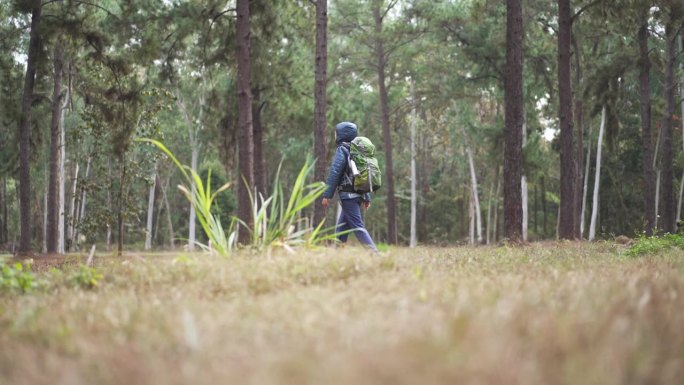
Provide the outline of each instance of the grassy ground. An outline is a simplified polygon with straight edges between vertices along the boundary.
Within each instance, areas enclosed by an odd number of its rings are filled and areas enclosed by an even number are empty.
[[[426,384],[430,383],[511,384],[678,384],[684,377],[684,259],[677,250],[639,258],[625,257],[621,245],[573,244],[536,244],[525,248],[443,248],[394,249],[377,257],[358,249],[330,250],[297,255],[243,256],[225,259],[203,255],[156,254],[123,258],[97,256],[94,266],[104,275],[96,289],[86,290],[68,283],[79,265],[72,263],[59,270],[39,269],[48,286],[30,294],[0,294],[0,384]]]

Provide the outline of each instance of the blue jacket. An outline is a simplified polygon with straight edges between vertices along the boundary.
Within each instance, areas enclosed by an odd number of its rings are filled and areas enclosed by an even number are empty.
[[[352,181],[347,172],[349,152],[349,143],[357,136],[358,132],[357,126],[353,123],[349,122],[342,122],[335,127],[337,140],[336,139],[337,148],[329,169],[326,183],[327,187],[323,195],[324,198],[332,198],[339,187],[351,187]],[[352,199],[361,197],[366,201],[370,201],[371,197],[370,193],[364,194],[360,194],[352,192],[348,192],[339,190],[339,195],[340,199]]]

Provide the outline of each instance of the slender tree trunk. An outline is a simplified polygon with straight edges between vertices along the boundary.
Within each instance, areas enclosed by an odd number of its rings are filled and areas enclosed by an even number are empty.
[[[597,146],[597,150],[595,172],[595,176],[593,194],[592,212],[588,239],[592,242],[595,238],[596,232],[599,198],[602,152],[602,143],[606,120],[606,107],[604,106],[602,110]]]
[[[80,226],[85,216],[86,204],[87,184],[90,172],[91,166],[91,158],[89,157],[87,161],[85,173],[81,183],[80,192],[81,192],[79,204],[80,208],[78,212],[76,223],[77,224],[74,228],[74,234],[73,238],[80,249],[80,243],[79,236]]]
[[[156,164],[155,164],[151,177],[153,181],[149,188],[148,197],[147,219],[146,224],[146,238],[144,248],[146,250],[152,250],[152,233],[155,196],[156,184]]]
[[[65,235],[66,213],[65,201],[66,199],[66,134],[65,123],[66,113],[71,96],[71,74],[69,70],[69,83],[66,89],[66,94],[60,111],[59,128],[59,147],[58,186],[59,190],[58,201],[57,245],[57,252],[61,254],[65,253]]]
[[[416,226],[417,206],[417,191],[416,187],[417,183],[416,168],[416,133],[417,117],[415,91],[413,81],[410,84],[412,103],[410,131],[410,145],[411,161],[410,167],[411,179],[410,181],[411,197],[410,228],[410,236],[409,247],[416,247],[417,243],[417,230]]]
[[[165,207],[166,215],[167,226],[169,233],[169,246],[172,251],[175,247],[175,242],[174,244],[175,236],[171,215],[171,209],[168,200],[167,196],[166,191],[168,184],[168,180],[166,186],[161,184],[161,191]]]
[[[523,113],[523,84],[522,80],[523,66],[523,33],[522,4],[521,0],[507,0],[506,45],[505,100],[505,133],[504,156],[504,236],[510,241],[519,243],[522,239],[522,199],[521,195],[522,159]]]
[[[680,83],[681,113],[680,117],[682,121],[682,149],[684,153],[684,72],[681,73]],[[683,168],[680,184],[679,195],[677,209],[677,220],[678,222],[682,220],[681,211],[682,213],[682,206],[684,195],[684,170]],[[684,33],[680,33],[680,53],[684,51]],[[684,63],[680,63],[680,68],[684,71]]]
[[[40,38],[41,0],[32,0],[32,7],[31,28],[24,83],[21,109],[19,143],[20,152],[19,157],[19,184],[20,206],[20,231],[19,254],[30,254],[32,250],[31,241],[31,204],[30,167],[32,116],[32,106],[37,63],[40,49]]]
[[[583,116],[583,103],[579,92],[575,92],[574,111],[574,122],[576,126],[576,131],[577,135],[576,142],[576,152],[575,156],[576,162],[576,167],[575,169],[577,173],[575,187],[575,236],[576,239],[582,239],[582,232],[581,230],[582,224],[580,220],[583,201],[581,201],[583,192],[581,181],[583,180],[583,153],[584,137]],[[580,55],[580,51],[576,35],[570,39],[572,40],[575,62],[575,89],[579,91],[582,81],[582,76]]]
[[[324,181],[326,176],[326,168],[327,154],[326,137],[325,133],[326,129],[327,81],[327,0],[316,0],[316,41],[315,64],[315,85],[314,96],[315,100],[314,111],[314,153],[316,158],[315,175],[315,180],[320,181]],[[314,207],[314,226],[316,226],[325,219],[325,210],[319,200]]]
[[[253,166],[254,180],[254,188],[257,193],[255,197],[259,203],[259,194],[265,195],[267,188],[266,178],[265,157],[263,146],[264,129],[261,118],[261,114],[265,106],[265,102],[259,102],[260,97],[258,88],[256,88],[254,93],[253,114],[253,124],[254,162]]]
[[[547,238],[548,209],[547,211],[546,195],[545,180],[545,179],[543,176],[540,178],[541,198],[542,207],[543,215],[542,230],[544,237],[542,238]]]
[[[76,207],[76,201],[77,189],[79,170],[79,164],[76,162],[73,174],[72,183],[71,195],[70,200],[68,221],[67,234],[67,249],[70,250],[73,245],[73,229],[75,225]]]
[[[521,179],[521,194],[522,216],[522,241],[527,243],[528,237],[529,217],[528,194],[528,186],[526,176],[525,174],[522,174]],[[522,145],[525,146],[527,141],[527,130],[526,119],[523,117],[522,137]]]
[[[580,221],[580,238],[584,238],[586,206],[587,200],[589,175],[591,158],[591,139],[593,131],[593,127],[590,125],[589,129],[589,133],[587,143],[587,152],[585,166],[585,171],[583,177],[583,186],[582,199]]]
[[[250,198],[250,189],[254,184],[254,174],[253,169],[254,155],[252,116],[251,74],[250,41],[250,17],[249,0],[237,0],[237,32],[236,36],[238,69],[237,74],[238,125],[239,164],[238,187],[238,217],[248,228],[252,227],[253,219]],[[238,243],[247,244],[250,238],[248,229],[240,229],[238,233]]]
[[[662,227],[665,232],[672,233],[676,233],[675,212],[673,159],[673,119],[675,108],[675,89],[674,74],[676,55],[676,40],[678,27],[672,21],[666,24],[666,52],[667,58],[666,65],[665,88],[666,113],[662,127],[662,194]]]
[[[655,158],[653,152],[653,137],[651,119],[650,71],[651,64],[650,64],[648,44],[649,34],[648,26],[649,8],[647,7],[642,10],[642,22],[638,34],[640,56],[639,61],[639,69],[641,121],[643,156],[643,189],[645,228],[646,235],[652,235],[656,226],[656,222],[657,210],[655,206],[655,192],[656,188],[655,183]]]
[[[373,13],[375,24],[375,51],[377,63],[378,86],[380,103],[382,128],[385,151],[387,198],[386,203],[388,228],[388,243],[393,244],[397,244],[396,213],[396,207],[393,170],[393,151],[391,134],[389,116],[389,106],[388,95],[386,87],[386,66],[387,54],[384,47],[383,28],[383,18],[380,11],[378,2],[373,2]]]
[[[499,200],[501,184],[501,181],[499,177],[500,171],[499,167],[497,167],[496,176],[496,188],[494,198],[494,212],[493,227],[493,231],[492,238],[493,242],[497,242],[497,238],[499,233],[498,230],[499,218],[498,214],[499,210]]]
[[[533,207],[534,228],[534,232],[537,240],[541,239],[540,238],[539,236],[538,225],[538,194],[537,196],[538,187],[536,183],[535,182],[533,189],[534,206]]]
[[[478,191],[478,187],[477,176],[475,170],[474,161],[471,148],[467,136],[465,129],[463,129],[463,133],[465,140],[467,157],[469,166],[471,187],[471,204],[474,211],[476,226],[477,243],[481,244],[483,240],[482,235],[482,223],[480,205]]]
[[[194,207],[191,203],[190,206],[188,224],[189,228],[188,239],[188,250],[192,251],[195,249],[196,239],[196,212]],[[191,168],[197,172],[198,166],[199,150],[196,137],[194,137],[193,144],[191,159]],[[194,195],[196,187],[193,182],[192,190]]]
[[[572,22],[570,0],[558,0],[559,23],[558,42],[558,73],[560,117],[560,186],[561,203],[560,207],[559,238],[564,239],[575,239],[575,222],[576,214],[575,205],[576,165],[574,157],[575,153],[573,134],[572,95],[570,68],[570,51]]]
[[[474,246],[475,242],[475,210],[473,200],[473,196],[472,193],[469,197],[468,203],[469,225],[469,244]]]
[[[485,244],[489,245],[491,241],[491,236],[490,238],[492,228],[491,224],[492,216],[492,207],[494,190],[496,182],[492,181],[489,191],[489,197],[487,205],[487,213],[485,233]]]
[[[7,216],[6,214],[7,210],[6,187],[6,177],[3,175],[0,179],[0,249],[3,248],[7,241]]]
[[[53,67],[54,67],[52,106],[52,116],[50,128],[50,134],[51,138],[50,147],[49,170],[49,179],[47,191],[47,198],[46,213],[47,217],[46,240],[46,252],[50,253],[54,253],[58,252],[58,223],[60,215],[59,208],[59,168],[61,148],[60,134],[62,111],[62,99],[63,57],[63,50],[61,42],[57,42],[54,51]]]
[[[117,255],[121,257],[123,253],[124,235],[125,225],[124,220],[125,200],[125,188],[127,172],[126,160],[122,152],[121,158],[119,160],[121,166],[120,177],[118,212],[117,225],[118,229],[117,250]]]
[[[48,214],[47,210],[48,206],[48,186],[49,182],[44,186],[46,187],[44,191],[42,205],[37,206],[42,208],[43,216],[41,225],[42,229],[41,238],[42,242],[42,246],[41,250],[43,253],[47,253],[47,231],[48,223],[47,225],[48,218]]]

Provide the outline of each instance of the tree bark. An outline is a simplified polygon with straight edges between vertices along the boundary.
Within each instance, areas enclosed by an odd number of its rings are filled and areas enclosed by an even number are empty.
[[[254,188],[257,193],[255,197],[260,203],[259,194],[265,195],[267,189],[265,160],[265,156],[263,148],[263,144],[264,128],[262,123],[261,114],[265,106],[265,102],[260,102],[259,90],[257,87],[254,92],[254,101],[252,109],[253,113],[253,138],[254,150],[253,154],[254,160],[253,168],[254,178]]]
[[[682,132],[682,149],[684,153],[684,73],[683,71],[680,80],[680,88],[681,108]],[[684,168],[682,171],[677,209],[677,220],[678,222],[682,220],[682,207],[684,195]],[[680,33],[680,52],[684,52],[684,33]],[[684,63],[680,64],[680,68],[684,70]]]
[[[72,238],[76,243],[77,246],[80,246],[79,235],[80,228],[80,224],[85,216],[86,205],[87,183],[89,177],[91,166],[91,158],[89,157],[87,161],[85,173],[81,183],[80,192],[79,209],[76,216],[76,220],[74,228],[74,234]]]
[[[471,187],[471,209],[474,210],[475,228],[477,239],[477,243],[481,244],[483,239],[482,236],[482,223],[480,205],[478,191],[478,184],[476,175],[472,150],[469,143],[466,131],[462,128],[465,141],[467,158],[469,166]]]
[[[146,224],[146,238],[144,248],[146,250],[151,250],[152,246],[152,233],[154,209],[155,196],[156,182],[156,164],[151,175],[152,181],[153,181],[149,188],[148,197],[147,219]]]
[[[527,243],[528,239],[529,215],[528,188],[527,179],[525,174],[521,172],[521,196],[522,218],[522,241]],[[526,120],[527,119],[523,118],[522,135],[522,146],[525,147],[527,140],[527,127]]]
[[[602,154],[602,143],[606,120],[606,107],[604,106],[602,110],[601,120],[597,145],[597,149],[594,184],[593,195],[592,212],[588,240],[591,241],[595,240],[597,220],[599,200],[600,178]]]
[[[523,115],[523,84],[522,80],[523,64],[523,28],[521,0],[507,0],[506,69],[504,82],[505,94],[505,133],[504,156],[504,237],[513,242],[520,242],[522,238],[522,199],[521,194]]]
[[[248,227],[239,226],[238,235],[238,243],[247,244],[250,238],[249,230],[253,223],[250,195],[250,190],[254,184],[254,174],[253,169],[254,157],[252,115],[251,74],[250,41],[250,17],[249,0],[237,0],[237,60],[238,64],[237,77],[238,123],[239,162],[238,189],[238,218]]]
[[[19,162],[19,184],[20,206],[20,240],[18,254],[23,255],[30,254],[32,250],[31,239],[31,207],[30,164],[32,119],[32,106],[37,63],[40,48],[41,0],[32,0],[31,28],[24,83],[21,108],[19,144],[20,151]]]
[[[192,251],[195,249],[196,239],[196,213],[194,205],[191,203],[190,205],[188,223],[188,250]],[[191,168],[197,173],[198,166],[199,150],[196,136],[193,136],[192,144],[191,163]],[[193,181],[192,192],[194,195],[196,187]]]
[[[161,187],[161,191],[165,207],[166,215],[167,226],[169,234],[169,245],[172,251],[175,247],[175,242],[174,244],[175,235],[173,226],[173,222],[171,216],[171,210],[166,193],[166,189],[168,185],[168,180],[166,186],[162,184]]]
[[[546,201],[546,197],[545,178],[542,176],[540,180],[541,198],[542,207],[543,215],[542,228],[543,238],[546,238],[547,232],[548,213]]]
[[[327,0],[316,0],[316,41],[315,64],[315,85],[314,96],[315,100],[314,111],[314,153],[316,158],[315,175],[315,181],[324,181],[326,176],[326,163],[327,159],[326,132],[327,81]],[[314,208],[314,214],[313,225],[316,226],[325,219],[325,210],[320,201],[316,201]]]
[[[416,185],[417,187],[416,162],[416,132],[417,118],[415,93],[413,80],[410,85],[412,104],[410,130],[410,152],[411,154],[410,169],[411,210],[410,215],[410,234],[409,247],[416,247],[417,243],[417,230],[416,226],[417,206],[417,192]]]
[[[666,53],[667,57],[666,64],[665,89],[666,113],[662,127],[662,185],[661,189],[662,211],[662,220],[661,224],[662,228],[665,232],[672,233],[676,233],[675,212],[675,205],[673,181],[674,181],[673,162],[673,119],[675,108],[675,89],[674,74],[676,55],[676,40],[678,27],[672,21],[666,24]],[[669,16],[674,19],[674,15]]]
[[[68,223],[66,237],[67,235],[67,244],[66,249],[70,251],[73,244],[73,229],[75,225],[76,207],[76,201],[77,189],[79,170],[79,164],[75,163],[74,174],[72,181],[72,186],[69,210]]]
[[[587,204],[588,184],[589,176],[591,157],[591,139],[593,131],[593,127],[590,125],[588,138],[587,143],[587,150],[585,166],[585,171],[583,177],[583,186],[582,199],[580,221],[580,238],[584,237],[585,224],[586,202]]]
[[[373,13],[375,24],[375,50],[377,65],[378,86],[381,112],[381,121],[383,133],[383,139],[385,150],[385,164],[386,169],[385,173],[387,190],[387,198],[386,202],[387,210],[387,242],[391,244],[397,244],[396,211],[396,207],[393,168],[393,151],[391,134],[389,116],[389,108],[388,93],[386,87],[386,54],[384,46],[383,29],[383,18],[381,14],[378,2],[373,2]]]
[[[577,135],[576,142],[576,152],[575,156],[576,162],[576,171],[577,173],[575,187],[575,239],[582,239],[582,224],[580,220],[582,213],[582,201],[583,187],[580,183],[583,179],[583,168],[584,170],[583,160],[584,130],[583,123],[583,104],[580,92],[575,92],[574,111],[574,122],[576,126],[576,131]],[[579,91],[582,81],[582,75],[579,44],[575,35],[572,39],[575,62],[575,89]]]
[[[575,225],[576,219],[575,200],[576,172],[575,151],[573,135],[572,94],[570,67],[570,51],[572,22],[570,0],[558,0],[559,23],[558,42],[558,68],[560,127],[560,200],[559,239],[575,239]]]
[[[650,71],[651,64],[649,57],[648,41],[649,37],[648,23],[649,11],[648,7],[642,10],[642,22],[638,33],[639,49],[640,54],[639,63],[640,102],[641,112],[641,128],[642,134],[641,138],[643,151],[643,196],[644,202],[645,234],[649,236],[653,234],[655,228],[657,212],[655,206],[655,176],[653,146],[653,137],[651,119]]]
[[[58,223],[60,215],[59,208],[59,167],[61,156],[61,139],[60,134],[62,111],[62,99],[63,57],[63,50],[61,42],[57,42],[54,51],[53,65],[54,69],[52,105],[52,113],[50,129],[50,138],[49,179],[47,193],[47,204],[46,211],[47,217],[46,240],[46,251],[49,253],[58,253],[58,234],[59,228]]]
[[[0,249],[2,249],[7,241],[6,231],[7,225],[7,217],[6,213],[7,209],[6,194],[6,177],[3,175],[0,179]]]
[[[60,140],[59,145],[60,150],[59,153],[58,190],[59,188],[57,235],[57,252],[61,254],[65,253],[65,236],[66,214],[65,202],[66,196],[66,136],[65,123],[66,113],[71,96],[71,88],[72,84],[70,70],[68,79],[69,83],[66,89],[66,94],[60,111],[59,130],[59,136]]]

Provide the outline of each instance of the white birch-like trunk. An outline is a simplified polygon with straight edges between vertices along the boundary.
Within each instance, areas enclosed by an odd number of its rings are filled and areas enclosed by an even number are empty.
[[[59,160],[57,180],[59,193],[58,200],[58,240],[57,251],[60,255],[65,253],[65,234],[66,212],[65,204],[66,188],[66,180],[65,173],[66,163],[65,124],[66,112],[68,108],[68,104],[70,99],[70,90],[71,86],[68,86],[66,92],[66,96],[61,109],[61,118],[59,124]]]
[[[71,193],[68,225],[67,230],[68,239],[71,241],[70,250],[72,246],[74,246],[73,234],[75,223],[76,217],[75,219],[76,209],[75,205],[76,203],[77,188],[79,171],[79,164],[76,162],[74,170],[74,176],[73,176]]]
[[[599,200],[600,178],[602,154],[602,143],[606,117],[606,108],[603,106],[601,117],[597,147],[595,173],[594,187],[593,191],[592,212],[589,233],[589,241],[593,241],[595,239],[597,222]]]
[[[585,216],[587,199],[588,189],[588,184],[590,167],[591,155],[591,138],[593,131],[593,125],[590,124],[588,137],[587,142],[587,153],[586,157],[584,177],[583,184],[583,193],[581,211],[580,233],[580,237],[584,237],[585,223]]]
[[[147,217],[146,228],[146,236],[144,248],[146,250],[151,250],[152,246],[152,230],[153,222],[154,202],[155,198],[156,178],[156,163],[153,170],[151,175],[152,183],[149,188],[148,199]]]
[[[409,247],[416,247],[417,243],[417,230],[416,226],[417,206],[416,173],[416,131],[417,117],[413,82],[410,83],[413,104],[411,114],[410,137],[411,165],[411,199],[410,234],[410,238]]]
[[[482,222],[480,210],[480,206],[478,194],[477,189],[478,189],[477,178],[475,171],[474,162],[471,148],[467,140],[465,129],[463,129],[464,136],[466,137],[466,149],[469,166],[471,182],[471,192],[475,213],[476,224],[477,242],[482,244]]]

